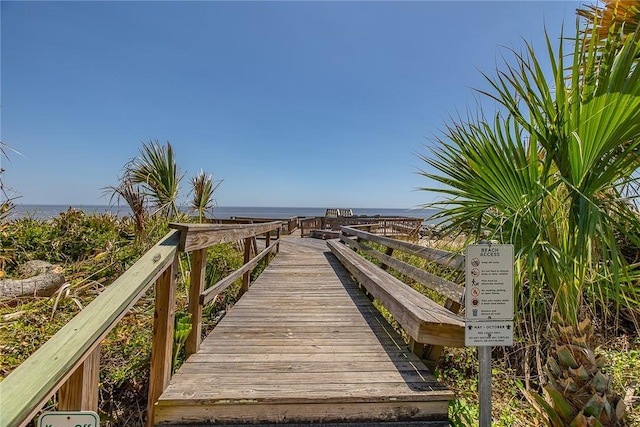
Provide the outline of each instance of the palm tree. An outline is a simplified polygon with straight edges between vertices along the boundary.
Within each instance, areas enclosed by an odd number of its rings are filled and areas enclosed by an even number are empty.
[[[625,189],[638,183],[640,140],[640,47],[637,29],[634,37],[613,37],[608,43],[576,43],[568,79],[562,41],[556,54],[548,43],[552,74],[550,83],[545,78],[542,65],[530,45],[526,55],[515,54],[515,66],[510,65],[490,81],[495,92],[481,92],[499,103],[506,112],[498,112],[490,122],[481,116],[450,124],[432,157],[421,158],[437,172],[423,171],[423,175],[446,186],[426,189],[448,196],[446,200],[431,205],[445,208],[440,215],[449,219],[451,228],[470,222],[477,225],[476,231],[488,230],[498,239],[516,244],[522,269],[531,284],[537,282],[552,290],[554,309],[570,323],[577,324],[583,289],[617,303],[638,303],[638,290],[630,285],[635,274],[620,256],[614,236],[615,231],[637,243],[640,239],[640,224],[636,210],[632,209]]]
[[[116,199],[117,202],[124,200],[131,209],[136,231],[136,238],[140,241],[144,241],[146,237],[146,227],[148,216],[146,206],[146,199],[145,195],[138,186],[131,181],[127,175],[119,179],[120,183],[116,186],[109,186],[104,189],[111,193],[110,198],[110,205]]]
[[[214,202],[212,197],[214,192],[223,181],[214,182],[213,175],[206,175],[204,171],[202,171],[191,179],[193,197],[191,203],[192,209],[198,212],[199,222],[202,222],[206,210],[213,208]]]
[[[14,200],[21,196],[17,196],[8,194],[3,184],[2,179],[2,175],[5,171],[4,168],[0,167],[0,231],[5,225],[5,218],[6,220],[15,206]],[[4,156],[8,161],[9,159],[7,153],[8,149],[20,155],[20,153],[8,145],[1,141],[0,142],[0,159]]]
[[[640,241],[640,217],[629,202],[629,187],[637,184],[640,165],[640,37],[638,27],[609,28],[603,41],[598,35],[599,27],[592,25],[585,31],[577,28],[572,55],[565,55],[563,39],[555,51],[547,36],[547,51],[551,74],[547,80],[541,61],[528,43],[524,54],[514,52],[514,65],[509,64],[494,78],[487,77],[492,89],[480,93],[498,104],[502,109],[489,119],[481,114],[449,123],[431,156],[421,157],[432,169],[421,174],[442,185],[424,189],[445,195],[443,200],[428,205],[442,208],[440,218],[447,218],[450,231],[469,222],[475,226],[469,241],[476,240],[483,233],[515,247],[519,277],[516,289],[524,327],[532,337],[549,332],[550,347],[546,369],[545,399],[535,397],[531,399],[548,418],[550,425],[579,425],[592,416],[604,425],[615,424],[624,408],[619,398],[609,394],[607,377],[603,375],[591,347],[592,325],[585,321],[584,301],[590,302],[592,313],[601,313],[605,320],[614,317],[622,306],[640,312],[640,268],[627,263],[620,250],[617,237],[622,236],[638,245]]]
[[[179,184],[184,175],[180,171],[176,163],[170,141],[162,147],[157,140],[143,143],[139,156],[131,160],[125,167],[125,176],[134,184],[140,184],[144,189],[145,194],[151,198],[158,212],[164,213],[169,217],[175,216],[178,212],[177,199],[179,192]]]

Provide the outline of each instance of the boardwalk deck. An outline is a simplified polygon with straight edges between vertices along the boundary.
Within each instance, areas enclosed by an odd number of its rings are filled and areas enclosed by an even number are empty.
[[[156,424],[223,423],[320,423],[351,421],[382,421],[446,419],[448,402],[453,394],[435,379],[380,315],[327,248],[325,242],[313,239],[284,238],[280,252],[249,290],[202,343],[200,350],[189,358],[173,377],[170,384],[158,401],[155,413]]]

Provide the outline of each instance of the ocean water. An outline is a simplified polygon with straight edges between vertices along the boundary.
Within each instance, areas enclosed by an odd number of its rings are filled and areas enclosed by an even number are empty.
[[[324,216],[326,208],[304,207],[233,207],[219,206],[214,208],[212,213],[206,215],[217,219],[228,219],[232,217],[273,218],[281,219],[295,217],[307,217]],[[30,205],[22,204],[16,206],[12,212],[9,220],[28,216],[39,219],[49,219],[55,217],[71,208],[80,209],[88,213],[110,213],[121,216],[130,215],[131,211],[127,206],[87,205]],[[353,208],[354,215],[383,216],[403,216],[421,218],[429,222],[429,218],[437,211],[433,209],[401,209],[379,208]]]

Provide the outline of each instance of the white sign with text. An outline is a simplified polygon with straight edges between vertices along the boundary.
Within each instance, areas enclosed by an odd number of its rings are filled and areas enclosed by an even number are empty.
[[[466,321],[513,320],[514,314],[514,252],[513,245],[507,244],[476,244],[467,246],[466,253],[465,316]]]
[[[513,321],[480,321],[478,322],[466,322],[465,339],[465,346],[472,346],[476,347],[489,346],[513,346]]]
[[[78,411],[76,412],[47,412],[41,415],[38,420],[38,427],[99,427],[100,423],[99,415],[92,411]]]

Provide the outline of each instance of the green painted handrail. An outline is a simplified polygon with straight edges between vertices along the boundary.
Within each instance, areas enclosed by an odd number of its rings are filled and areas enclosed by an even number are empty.
[[[26,425],[57,390],[100,342],[174,260],[180,240],[180,231],[172,230],[158,243],[147,252],[131,267],[127,270],[40,348],[0,383],[0,425],[9,427]]]

